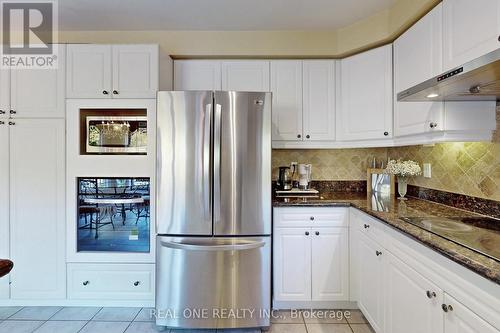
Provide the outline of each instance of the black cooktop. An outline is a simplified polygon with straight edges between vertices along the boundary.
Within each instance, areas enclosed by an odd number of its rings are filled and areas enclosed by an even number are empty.
[[[492,218],[477,216],[479,217],[403,217],[402,220],[449,240],[489,257],[500,262],[500,220]]]

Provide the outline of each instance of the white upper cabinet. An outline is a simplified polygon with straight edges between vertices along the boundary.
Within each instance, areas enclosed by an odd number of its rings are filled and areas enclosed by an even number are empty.
[[[58,67],[55,69],[11,69],[10,74],[10,112],[12,117],[21,118],[51,118],[64,117],[65,113],[65,67],[66,49],[65,45],[59,45],[58,60]]]
[[[441,307],[443,300],[443,291],[410,267],[400,260],[391,254],[388,254],[386,263],[385,294],[386,298],[384,303],[386,307],[385,311],[386,315],[384,332],[389,333],[398,333],[402,332],[409,333],[442,333],[443,329],[443,313]]]
[[[394,131],[395,137],[441,130],[443,129],[443,102],[397,102],[397,93],[442,73],[442,3],[438,5],[409,29],[394,42]]]
[[[112,72],[113,78],[113,98],[156,98],[156,94],[158,90],[159,75],[158,52],[158,45],[115,45],[112,48],[113,61],[112,59],[113,68]]]
[[[335,60],[305,60],[303,63],[303,139],[306,141],[312,141],[335,140]]]
[[[392,137],[392,45],[387,45],[340,60],[339,101],[340,108],[337,112],[337,139],[341,141],[358,140],[383,139]]]
[[[10,253],[15,266],[11,274],[11,298],[16,299],[58,299],[66,297],[65,228],[65,119],[16,119],[13,125],[9,126],[10,136]]]
[[[474,59],[482,55],[495,50],[500,47],[500,1],[496,0],[444,0],[443,4],[444,60],[444,71],[448,70]]]
[[[0,69],[0,118],[4,118],[9,117],[10,103],[10,71],[6,69]]]
[[[155,98],[158,87],[158,47],[154,45],[90,45],[83,44],[79,45],[69,45],[67,55],[67,98]]]
[[[0,258],[10,258],[9,251],[9,126],[5,124],[5,120],[0,120]],[[9,276],[6,276],[0,279],[0,299],[5,299],[9,297]]]
[[[185,91],[194,90],[221,90],[221,61],[215,60],[176,60],[174,63],[174,90],[181,90]]]
[[[302,61],[298,60],[271,60],[270,68],[271,72],[270,80],[272,96],[272,136],[273,140],[302,141]]]
[[[109,98],[112,92],[111,59],[112,48],[108,45],[69,45],[67,55],[67,98]]]
[[[274,244],[273,249],[273,257],[274,299],[278,301],[306,301],[311,299],[311,239],[310,228],[276,228],[274,232],[273,239]]]
[[[443,306],[446,306],[446,311],[444,314],[444,333],[498,333],[500,332],[472,311],[452,297],[445,293]]]
[[[312,300],[315,301],[344,301],[349,299],[349,267],[348,260],[349,256],[348,237],[348,229],[343,227],[333,228],[312,228]]]
[[[270,62],[262,60],[236,60],[232,61],[222,61],[222,90],[227,91],[241,91],[264,92],[270,91],[269,81]]]

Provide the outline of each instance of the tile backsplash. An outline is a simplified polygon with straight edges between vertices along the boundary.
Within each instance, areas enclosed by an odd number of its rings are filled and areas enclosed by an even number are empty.
[[[432,178],[416,177],[408,182],[409,184],[439,190],[500,201],[500,105],[497,109],[497,130],[494,136],[493,142],[470,142],[444,143],[427,146],[411,146],[384,148],[311,150],[273,150],[272,166],[273,170],[273,179],[277,178],[277,168],[282,165],[290,165],[290,162],[309,163],[313,164],[312,175],[313,180],[366,180],[366,170],[374,158],[379,162],[398,158],[415,160],[421,165],[425,163],[431,163],[432,169]]]

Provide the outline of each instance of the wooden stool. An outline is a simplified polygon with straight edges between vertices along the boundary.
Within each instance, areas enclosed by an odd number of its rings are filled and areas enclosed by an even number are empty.
[[[9,260],[5,259],[0,259],[0,277],[2,277],[6,275],[10,272],[13,267],[13,262]]]

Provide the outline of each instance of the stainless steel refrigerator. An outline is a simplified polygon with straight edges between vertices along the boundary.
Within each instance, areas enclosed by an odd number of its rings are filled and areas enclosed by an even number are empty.
[[[157,255],[156,298],[157,325],[182,328],[237,328],[270,326],[269,315],[271,301],[271,93],[201,91],[193,92],[165,91],[158,94],[157,125],[157,179],[158,187],[157,222]]]

